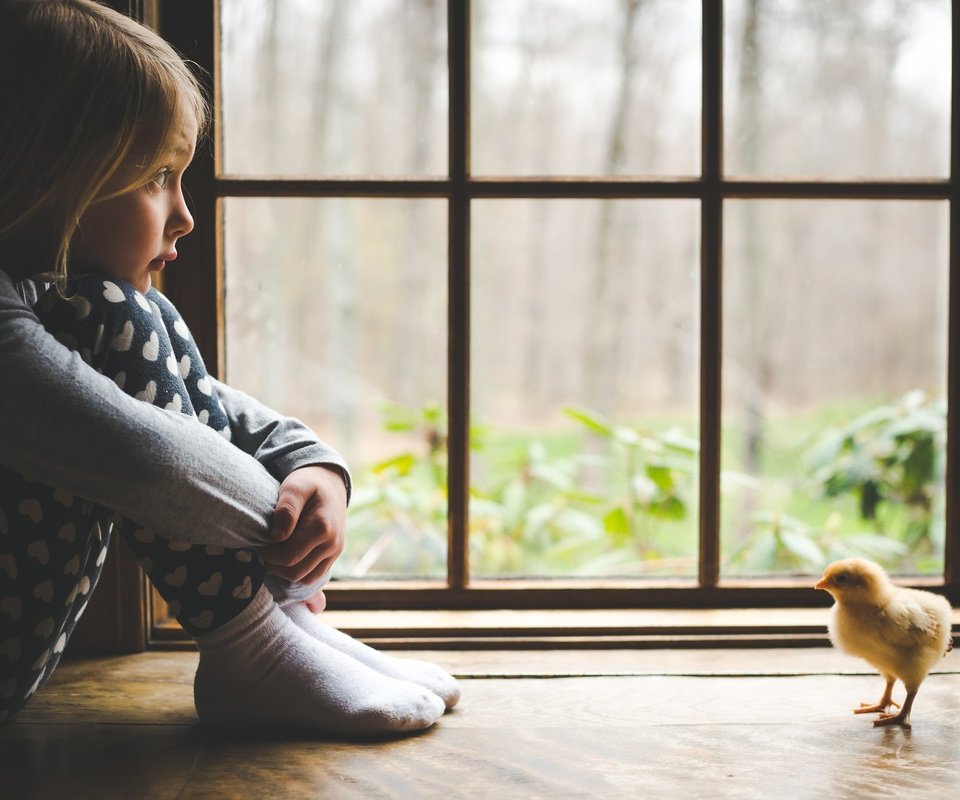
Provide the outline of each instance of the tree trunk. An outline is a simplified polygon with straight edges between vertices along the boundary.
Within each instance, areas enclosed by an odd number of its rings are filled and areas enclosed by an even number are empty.
[[[419,406],[428,400],[442,401],[443,397],[429,398],[422,396],[425,387],[434,383],[429,377],[437,366],[424,356],[429,350],[428,335],[434,328],[426,317],[429,310],[425,304],[431,283],[439,277],[431,273],[431,264],[425,263],[423,243],[429,238],[427,208],[423,201],[407,200],[404,204],[404,223],[402,231],[400,293],[396,306],[397,353],[388,354],[394,371],[390,387],[400,402]],[[411,173],[421,178],[427,172],[431,148],[434,144],[427,135],[416,135],[418,131],[428,130],[433,108],[432,85],[434,69],[438,56],[435,34],[438,22],[439,0],[415,0],[415,11],[402,15],[406,23],[406,84],[409,88],[407,131],[411,133],[410,146]]]
[[[589,298],[587,340],[584,367],[587,404],[601,412],[611,412],[618,378],[616,372],[623,333],[622,322],[629,310],[630,300],[619,281],[612,255],[616,221],[616,202],[600,200],[596,230],[593,263],[591,267],[592,284]],[[622,0],[624,18],[619,48],[620,62],[620,82],[603,171],[604,175],[617,175],[625,158],[627,129],[633,100],[633,88],[638,56],[634,32],[643,0]]]
[[[740,385],[741,417],[743,421],[742,468],[747,475],[758,475],[762,469],[762,451],[764,439],[765,396],[772,371],[766,348],[762,275],[761,233],[755,200],[740,204],[743,245],[741,270],[743,275],[742,293],[736,310],[743,338]],[[759,0],[747,0],[741,44],[740,72],[738,78],[741,108],[738,141],[740,161],[747,175],[755,175],[759,163],[763,137],[760,105],[762,64]],[[749,493],[744,496],[739,536],[743,540],[751,535],[754,499]]]

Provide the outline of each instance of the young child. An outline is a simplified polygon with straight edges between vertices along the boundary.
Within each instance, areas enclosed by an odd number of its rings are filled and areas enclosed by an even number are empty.
[[[172,304],[151,286],[152,276],[176,257],[176,241],[193,229],[181,184],[208,115],[203,95],[188,68],[162,39],[131,20],[89,0],[0,0],[0,103],[9,111],[0,122],[0,544],[0,721],[16,715],[51,675],[98,579],[112,529],[118,529],[201,652],[194,688],[198,714],[206,723],[229,729],[287,726],[351,735],[420,730],[431,725],[460,698],[455,680],[431,663],[387,657],[319,622],[305,602],[323,583],[341,549],[349,476],[340,457],[297,421],[278,415],[209,376],[184,322]],[[35,303],[37,284],[28,279],[53,272],[57,283]],[[282,542],[270,544],[270,516]]]

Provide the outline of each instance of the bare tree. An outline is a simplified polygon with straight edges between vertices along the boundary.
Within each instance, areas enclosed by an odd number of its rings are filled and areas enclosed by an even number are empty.
[[[744,425],[742,452],[743,469],[749,474],[758,474],[764,438],[765,398],[773,372],[769,359],[765,327],[762,276],[761,235],[755,202],[744,202],[740,207],[743,242],[742,261],[743,282],[738,305],[737,323],[742,337],[740,373],[740,394],[741,412]],[[761,99],[763,63],[760,0],[746,0],[740,48],[740,67],[738,79],[741,108],[739,116],[740,127],[737,138],[740,154],[740,162],[748,175],[756,175],[764,142]]]
[[[428,234],[427,209],[423,202],[414,200],[404,203],[405,222],[402,227],[400,249],[400,290],[396,308],[396,341],[405,356],[391,359],[392,369],[389,384],[397,399],[405,403],[420,404],[423,400],[422,393],[424,385],[429,385],[427,373],[437,366],[426,358],[425,317],[430,286],[437,277],[430,272],[430,265],[423,262],[423,244]],[[429,168],[432,143],[428,134],[433,108],[433,81],[435,68],[440,56],[436,34],[440,19],[440,0],[417,0],[409,7],[399,6],[400,27],[404,34],[404,87],[409,95],[405,105],[409,152],[407,158],[413,175],[423,176]]]
[[[622,290],[613,253],[616,224],[616,203],[601,201],[599,205],[593,262],[590,266],[593,281],[587,307],[588,323],[584,370],[588,404],[601,411],[610,410],[618,378],[616,366],[620,361],[619,350],[622,345],[624,323],[629,313],[630,303],[628,293]],[[620,173],[626,156],[626,145],[638,60],[638,50],[635,30],[643,0],[622,0],[623,23],[620,27],[619,50],[620,79],[602,174],[615,175]]]

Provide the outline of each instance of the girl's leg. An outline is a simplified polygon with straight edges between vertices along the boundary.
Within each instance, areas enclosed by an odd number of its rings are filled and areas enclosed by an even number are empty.
[[[93,504],[27,479],[12,471],[0,469],[0,722],[17,714],[44,684],[53,672],[99,578],[109,542],[110,528],[101,526]]]
[[[262,583],[266,571],[255,551],[218,549],[166,541],[148,531],[123,523],[121,528],[155,586],[177,613],[177,618],[196,639],[201,655],[195,686],[196,706],[203,720],[227,728],[293,725],[333,733],[363,734],[415,730],[430,726],[444,711],[443,701],[422,686],[388,677],[304,633],[280,609]],[[90,348],[95,364],[129,393],[167,409],[193,415],[228,435],[229,426],[186,327],[162,296],[151,291],[148,298],[122,282],[99,278],[83,281],[72,304],[93,319],[94,343]],[[114,303],[118,288],[124,299]],[[64,325],[77,315],[65,314]]]
[[[52,292],[39,301],[37,311],[45,326],[68,346],[79,351],[85,360],[132,396],[168,410],[196,417],[229,438],[229,423],[207,380],[206,370],[183,322],[168,332],[157,302],[163,298],[152,290],[150,299],[122,280],[90,275],[71,286],[69,301]],[[182,626],[193,636],[209,631],[239,614],[251,601],[265,577],[263,562],[253,549],[234,550],[167,540],[121,517],[115,522],[129,547]],[[110,512],[100,509],[103,527],[107,526]]]
[[[461,695],[455,680],[441,668],[427,662],[407,659],[401,660],[375,650],[325,624],[302,602],[284,603],[283,610],[298,627],[311,636],[384,675],[418,684],[438,695],[449,709],[456,705]],[[170,337],[175,357],[190,394],[190,399],[200,420],[220,430],[229,430],[222,406],[212,393],[207,393],[206,374],[200,354],[194,346],[187,327],[174,306],[158,292],[151,290],[147,296],[151,303],[156,305],[167,330],[171,332]]]
[[[113,526],[110,514],[98,506],[6,470],[0,470],[0,721],[19,712],[52,674],[100,576]],[[157,329],[151,330],[143,321],[156,310],[129,286],[123,303],[115,304],[116,294],[105,290],[103,281],[90,279],[73,288],[70,301],[50,292],[36,308],[46,327],[67,346],[79,352],[85,361],[144,399],[172,403],[175,390],[168,384],[174,376]],[[185,546],[157,540],[154,553],[143,553],[144,541],[154,537],[121,519],[135,551],[160,573],[160,589],[174,605],[180,601],[165,590],[177,589],[187,598],[181,619],[187,628],[211,627],[235,616],[252,600],[264,573],[254,551],[234,551],[228,557],[222,549]],[[196,555],[201,550],[203,556],[219,555],[224,566],[199,574],[206,565]],[[202,592],[219,581],[227,589],[212,605]],[[184,550],[196,568],[192,581],[182,579]],[[141,384],[150,364],[164,365]],[[131,364],[129,373],[120,368],[122,362]]]
[[[283,611],[300,629],[324,644],[319,647],[312,645],[327,666],[333,673],[348,671],[357,683],[356,690],[366,683],[380,684],[367,670],[360,669],[348,659],[353,658],[382,675],[415,683],[431,691],[443,700],[447,708],[452,708],[459,698],[460,692],[452,678],[434,665],[418,661],[401,661],[379,653],[340,632],[321,624],[301,601],[284,604]],[[193,343],[189,330],[173,304],[157,291],[151,290],[146,297],[157,309],[170,336],[173,353],[190,396],[190,401],[199,420],[219,430],[230,432],[223,407],[210,389],[202,358]],[[214,685],[220,676],[220,670],[214,670],[212,680],[204,681],[210,671],[205,669],[199,677],[197,695],[198,707],[206,710],[207,716],[222,716],[222,711],[228,711],[232,718],[236,712],[235,708],[215,709],[217,692]],[[222,633],[215,636],[203,637],[202,645],[209,655],[205,666],[213,659],[214,640],[222,640]],[[250,632],[253,637],[263,635],[263,625],[250,625]],[[286,623],[278,618],[276,622],[282,628]],[[327,644],[339,653],[334,654],[329,651]],[[338,700],[342,702],[348,698],[342,695]]]

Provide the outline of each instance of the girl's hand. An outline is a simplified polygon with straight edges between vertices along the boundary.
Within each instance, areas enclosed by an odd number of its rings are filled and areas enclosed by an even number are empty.
[[[312,466],[295,470],[282,482],[271,526],[271,533],[276,543],[262,547],[259,551],[269,571],[285,579],[310,584],[326,574],[343,551],[345,540],[347,495],[345,482],[338,471],[321,466]]]

